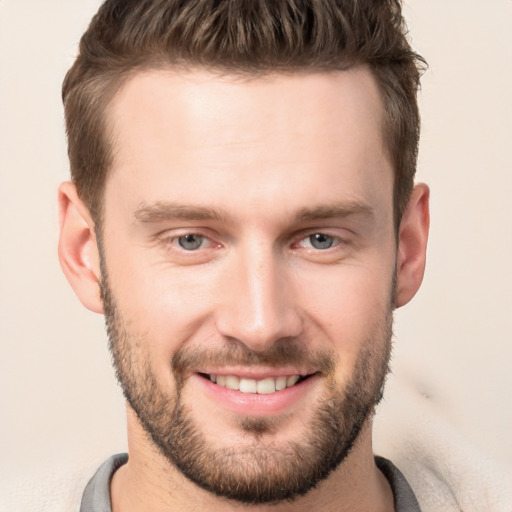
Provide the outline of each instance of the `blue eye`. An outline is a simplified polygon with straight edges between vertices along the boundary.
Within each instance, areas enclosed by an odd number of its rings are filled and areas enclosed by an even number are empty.
[[[329,249],[333,246],[335,242],[334,237],[321,233],[316,233],[308,237],[310,243],[313,248],[321,250]]]
[[[195,234],[189,234],[182,236],[178,237],[178,244],[184,249],[188,251],[193,251],[199,249],[203,245],[205,237]]]

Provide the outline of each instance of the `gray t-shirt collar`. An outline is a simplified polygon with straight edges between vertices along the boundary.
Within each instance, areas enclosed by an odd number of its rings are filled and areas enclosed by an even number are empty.
[[[106,460],[100,467],[91,479],[85,488],[81,503],[80,512],[112,512],[110,497],[110,482],[115,471],[128,461],[128,454],[117,454]],[[395,505],[395,512],[421,512],[418,502],[413,491],[402,473],[389,460],[376,456],[375,461],[377,466],[385,476],[389,482],[393,492]]]

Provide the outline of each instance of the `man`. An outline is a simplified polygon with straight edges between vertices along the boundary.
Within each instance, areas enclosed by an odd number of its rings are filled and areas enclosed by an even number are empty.
[[[428,187],[413,184],[419,131],[416,97],[421,60],[408,46],[398,1],[237,0],[182,2],[175,0],[106,0],[81,40],[79,56],[63,82],[72,181],[60,187],[61,233],[59,255],[64,272],[85,307],[105,315],[114,364],[127,401],[129,455],[114,456],[100,468],[83,493],[81,511],[290,510],[419,511],[413,490],[393,463],[372,455],[372,413],[381,397],[390,355],[393,309],[406,304],[418,290],[423,276],[428,228]]]

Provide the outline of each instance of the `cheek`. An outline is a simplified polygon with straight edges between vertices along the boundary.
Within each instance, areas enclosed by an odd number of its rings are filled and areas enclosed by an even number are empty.
[[[393,284],[393,264],[389,261],[388,264],[358,264],[325,269],[324,273],[309,277],[303,276],[303,295],[308,298],[303,307],[314,332],[320,331],[320,335],[327,339],[337,357],[341,367],[353,367],[362,348],[370,342],[381,344],[388,341],[381,338],[386,337],[388,323],[391,312],[391,300]],[[311,333],[310,338],[315,339],[315,335]]]
[[[119,258],[118,265],[109,265],[109,280],[124,318],[128,319],[132,329],[142,334],[143,338],[150,341],[147,349],[153,357],[168,361],[176,351],[193,335],[207,336],[205,330],[212,304],[213,287],[214,277],[210,271],[188,268],[174,268],[161,264],[155,264],[133,257]]]

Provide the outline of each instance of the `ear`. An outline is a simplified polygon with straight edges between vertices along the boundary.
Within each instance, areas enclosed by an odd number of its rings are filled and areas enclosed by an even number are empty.
[[[60,236],[58,250],[60,263],[65,275],[79,299],[85,307],[94,312],[103,313],[103,304],[101,299],[99,283],[101,278],[100,261],[94,225],[88,209],[78,196],[75,186],[68,181],[60,185],[58,193],[60,224]]]
[[[395,303],[397,308],[407,304],[414,296],[422,283],[426,262],[426,251],[430,220],[429,209],[429,187],[424,184],[418,184],[414,188],[407,208],[402,218],[399,231],[397,262],[397,285]]]

